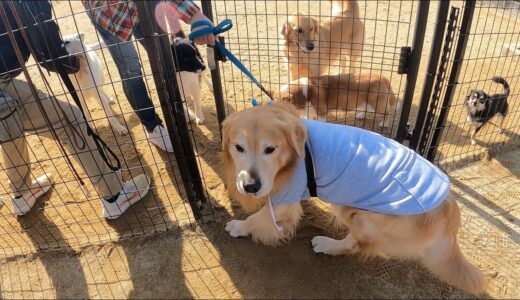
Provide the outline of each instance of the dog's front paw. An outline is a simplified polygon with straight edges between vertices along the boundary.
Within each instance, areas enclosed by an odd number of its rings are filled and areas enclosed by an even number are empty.
[[[476,145],[477,142],[475,141],[477,140],[471,139],[471,145]]]
[[[120,125],[116,126],[115,130],[121,135],[127,135],[129,132],[127,128],[119,124]]]
[[[337,255],[341,253],[344,249],[340,246],[341,242],[337,240],[328,237],[322,236],[317,236],[312,239],[311,244],[312,242],[313,251],[316,253],[321,253],[329,255]]]
[[[112,97],[110,97],[109,100],[109,104],[113,105],[114,104],[118,102]]]
[[[229,231],[230,236],[235,237],[248,236],[248,234],[245,227],[245,221],[239,220],[232,220],[227,223],[225,229],[228,233]]]
[[[197,125],[203,124],[203,123],[205,120],[204,116],[200,115],[202,116],[197,116],[195,120]]]
[[[359,112],[355,115],[356,120],[357,119],[364,119],[366,115],[367,114],[363,111]]]

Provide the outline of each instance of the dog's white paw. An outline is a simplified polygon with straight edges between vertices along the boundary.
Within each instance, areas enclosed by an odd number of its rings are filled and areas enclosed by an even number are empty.
[[[362,112],[358,112],[355,116],[356,119],[364,119],[366,115],[366,114],[363,110]]]
[[[313,251],[316,253],[321,253],[331,255],[338,255],[341,251],[342,250],[339,246],[340,241],[327,237],[323,236],[317,236],[313,238],[311,242],[313,247]]]
[[[477,143],[476,140],[472,139],[471,141],[471,145],[475,145]]]
[[[203,124],[203,123],[205,120],[204,116],[201,115],[201,116],[196,117],[195,120],[197,125]]]
[[[467,137],[468,135],[469,134],[465,131],[463,131],[461,135],[463,136],[461,137]]]
[[[127,135],[129,132],[127,128],[119,124],[119,125],[115,127],[115,130],[121,135]]]
[[[499,128],[498,131],[500,133],[504,133],[504,128]]]
[[[112,97],[110,97],[109,100],[109,104],[113,105],[114,104],[118,102]]]
[[[245,221],[239,220],[232,220],[227,223],[225,229],[228,233],[229,231],[230,236],[235,237],[248,236],[248,233],[246,232],[245,225]]]
[[[389,126],[387,121],[381,121],[379,124],[380,127],[383,128],[388,128]]]

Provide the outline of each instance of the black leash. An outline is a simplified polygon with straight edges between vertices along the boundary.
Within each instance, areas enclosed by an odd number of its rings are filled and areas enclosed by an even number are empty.
[[[305,143],[305,164],[307,176],[307,185],[311,197],[317,197],[317,186],[315,178],[315,171],[310,142],[307,140]]]
[[[80,110],[85,121],[85,124],[87,128],[87,134],[92,137],[98,151],[106,165],[113,171],[121,170],[121,163],[117,155],[113,152],[99,135],[93,131],[88,122],[75,88],[62,64],[59,63],[55,65],[57,72],[67,88],[77,106]],[[21,9],[19,16],[24,19],[25,23],[27,26],[27,30],[26,30],[32,41],[37,41],[45,36],[44,29],[47,25],[41,20],[36,20],[33,15],[31,20],[27,14],[27,10]],[[30,47],[42,47],[37,42],[35,46],[33,43],[26,43],[34,57],[34,50]],[[109,154],[115,161],[116,163],[114,166],[108,157]],[[13,15],[16,19],[18,10],[16,12],[12,11]],[[48,51],[55,51],[48,45],[47,45]],[[83,149],[87,146],[85,142],[83,146],[78,148]],[[21,29],[22,37],[26,31]],[[40,49],[36,49],[41,53],[44,53]],[[18,28],[23,28],[20,23]],[[58,55],[53,55],[51,56],[55,57]]]

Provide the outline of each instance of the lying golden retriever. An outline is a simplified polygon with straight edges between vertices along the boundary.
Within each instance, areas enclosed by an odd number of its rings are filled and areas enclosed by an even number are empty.
[[[485,291],[486,281],[482,273],[463,256],[457,242],[457,233],[460,226],[460,212],[456,202],[449,194],[449,178],[433,165],[404,146],[375,133],[358,128],[309,120],[300,120],[296,109],[290,104],[276,102],[269,106],[261,106],[229,115],[223,125],[223,161],[230,195],[238,200],[247,211],[259,210],[244,220],[233,220],[227,223],[225,228],[233,238],[251,235],[253,240],[268,245],[276,245],[291,238],[303,213],[299,201],[310,198],[312,182],[316,183],[316,195],[322,200],[333,204],[338,217],[349,227],[350,233],[340,241],[319,235],[311,240],[315,252],[333,255],[358,253],[363,256],[385,254],[397,258],[417,258],[432,272],[442,280],[466,291],[477,294]],[[306,172],[309,165],[313,166],[311,171]]]
[[[337,75],[326,75],[315,78],[301,78],[281,87],[279,91],[273,92],[273,97],[278,100],[286,101],[294,105],[300,110],[300,114],[304,117],[310,116],[310,118],[325,121],[329,111],[336,110],[357,111],[356,118],[361,119],[365,118],[365,112],[374,112],[379,116],[384,115],[383,120],[378,124],[382,127],[388,127],[388,112],[391,110],[395,112],[398,103],[396,95],[393,91],[389,80],[380,73],[372,72],[367,73],[356,73]]]
[[[294,80],[303,77],[315,77],[329,73],[330,67],[340,62],[342,67],[342,73],[346,73],[348,60],[352,69],[354,62],[358,60],[362,53],[364,40],[364,25],[360,18],[358,1],[345,1],[331,1],[334,8],[332,17],[324,20],[320,23],[315,17],[298,13],[290,16],[282,27],[281,33],[283,37],[282,48],[289,65],[290,79]]]

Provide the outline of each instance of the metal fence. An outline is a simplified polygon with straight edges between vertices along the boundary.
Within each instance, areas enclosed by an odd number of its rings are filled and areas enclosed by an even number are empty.
[[[101,50],[89,51],[83,45],[76,55],[90,55],[94,53],[99,59],[105,79],[103,83],[95,81],[94,86],[80,86],[75,93],[81,95],[94,88],[99,96],[103,91],[116,101],[111,106],[119,123],[129,130],[129,134],[122,135],[110,125],[106,110],[97,99],[87,98],[82,108],[91,118],[90,128],[106,143],[106,147],[89,145],[80,147],[75,139],[84,141],[93,138],[84,131],[76,132],[70,128],[85,128],[86,122],[78,114],[69,125],[64,120],[74,96],[57,74],[41,71],[41,66],[32,59],[25,63],[19,62],[27,71],[12,81],[6,73],[0,75],[4,79],[19,83],[8,90],[14,97],[22,99],[23,105],[21,110],[23,123],[18,126],[26,134],[17,139],[16,147],[8,147],[10,142],[1,144],[3,152],[0,194],[4,205],[0,206],[0,253],[7,255],[25,253],[41,249],[73,247],[189,226],[204,216],[212,216],[211,206],[204,207],[206,196],[190,125],[186,123],[183,106],[175,76],[172,51],[168,35],[160,29],[152,13],[151,3],[140,1],[137,6],[141,17],[140,28],[143,36],[108,46],[102,44]],[[96,191],[95,185],[112,171],[98,165],[100,160],[96,160],[96,168],[90,165],[91,172],[105,176],[92,178],[84,171],[90,167],[84,164],[92,161],[84,157],[99,155],[99,149],[113,152],[115,157],[108,156],[114,165],[117,158],[121,165],[121,183],[141,174],[146,174],[150,181],[150,190],[145,198],[127,211],[118,220],[107,221],[102,215],[101,197]],[[142,81],[144,94],[138,96],[153,99],[153,108],[162,120],[168,132],[175,151],[171,154],[158,149],[148,141],[145,129],[129,104],[129,96],[140,91],[123,88],[125,81]],[[81,2],[71,1],[52,2],[53,16],[63,36],[81,33],[85,35],[84,45],[99,44],[102,40],[92,24]],[[14,190],[8,185],[13,176],[28,176],[32,181],[46,173],[52,173],[54,182],[51,190],[39,199],[31,211],[22,217],[16,217],[13,213],[15,207],[10,200]],[[138,70],[122,67],[123,72],[133,72],[132,77],[122,78],[118,71],[119,61],[114,60],[108,49],[130,47],[137,51],[137,60],[125,62],[137,65]],[[48,115],[57,115],[50,123],[31,119],[35,112],[29,113],[38,103],[42,104],[39,116],[44,109]],[[18,9],[6,4],[2,7],[6,10],[5,17]],[[31,92],[25,82],[29,82],[38,89],[38,96]],[[53,97],[61,101],[62,111],[57,107]],[[21,195],[29,192],[28,187],[18,190]],[[83,61],[81,68],[92,68]],[[28,157],[22,156],[26,144]],[[79,188],[83,181],[87,189]],[[13,30],[9,33],[18,34],[20,30]],[[2,56],[2,63],[8,64]],[[8,154],[8,149],[16,149]],[[10,170],[11,178],[6,175]],[[58,133],[57,139],[53,131]]]
[[[203,88],[203,109],[208,117],[205,126],[187,123],[183,107],[186,103],[179,91],[185,83],[176,81],[175,60],[179,58],[172,51],[169,35],[161,29],[153,15],[153,5],[147,1],[136,1],[141,21],[142,36],[109,47],[135,46],[141,71],[138,76],[123,79],[106,45],[95,51],[100,61],[106,79],[104,84],[95,84],[96,90],[103,90],[117,101],[112,106],[117,120],[129,130],[129,135],[122,136],[111,127],[105,110],[95,101],[88,101],[83,109],[92,116],[91,126],[120,160],[122,179],[127,180],[139,174],[147,174],[151,180],[150,194],[116,221],[106,221],[101,215],[100,196],[96,194],[90,179],[70,151],[62,151],[74,141],[64,139],[58,143],[47,126],[40,126],[35,130],[26,130],[23,140],[27,142],[30,161],[24,161],[20,166],[30,168],[31,180],[47,172],[53,173],[55,180],[52,190],[38,201],[33,210],[25,216],[17,218],[12,214],[13,207],[9,202],[12,192],[8,182],[5,157],[2,163],[0,194],[5,203],[0,209],[0,253],[8,255],[50,248],[73,247],[189,226],[206,217],[213,220],[216,199],[209,192],[219,179],[211,179],[212,188],[206,186],[207,165],[218,175],[220,170],[214,161],[220,144],[218,126],[229,113],[248,108],[252,98],[268,101],[253,83],[229,62],[218,62],[215,69],[211,70],[214,94]],[[518,9],[513,2],[506,11],[492,2],[456,1],[359,1],[360,21],[364,24],[363,53],[350,70],[357,73],[380,74],[387,78],[401,104],[394,110],[388,109],[381,113],[369,112],[360,117],[358,108],[339,107],[327,110],[327,121],[366,128],[407,144],[440,165],[477,154],[497,145],[513,145],[518,138],[518,106],[516,86],[519,50]],[[321,22],[333,17],[335,12],[328,1],[217,1],[203,0],[201,7],[217,23],[229,17],[234,23],[233,29],[223,35],[225,44],[269,90],[276,91],[290,81],[281,32],[290,15],[299,11]],[[511,89],[504,133],[496,132],[493,118],[477,135],[478,144],[474,145],[462,133],[468,131],[467,114],[464,102],[469,90],[478,88],[493,93],[502,89],[489,80],[494,76],[501,76],[509,82]],[[146,91],[169,134],[175,151],[172,155],[159,150],[148,142],[145,129],[130,105],[123,87],[126,80],[142,80],[146,87]],[[54,1],[54,17],[63,35],[85,32],[85,45],[102,41],[79,1]],[[31,59],[26,65],[28,74],[19,76],[20,81],[31,81],[46,94],[73,103],[71,92],[58,76],[39,71],[38,65]],[[342,64],[351,65],[348,56],[335,61],[326,61],[333,75],[340,73]],[[78,179],[67,161],[68,157],[93,196],[87,195],[80,187]],[[390,120],[387,129],[378,125],[386,117]],[[201,136],[213,136],[203,141]],[[97,149],[85,149],[92,154]]]

